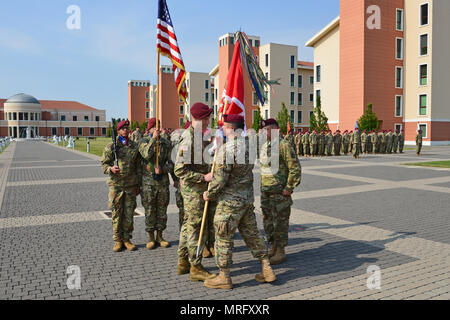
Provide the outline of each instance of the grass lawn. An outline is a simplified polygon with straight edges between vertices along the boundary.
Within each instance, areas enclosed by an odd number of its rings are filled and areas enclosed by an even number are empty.
[[[108,143],[112,142],[112,138],[99,137],[101,138],[91,139],[90,140],[90,154],[93,154],[101,157],[103,153],[103,151],[105,147]],[[83,152],[87,152],[87,140],[84,138],[80,138],[79,140],[75,140],[75,150],[81,151]],[[59,146],[63,147],[63,142],[58,144],[60,145]],[[67,146],[67,142],[65,145]]]
[[[406,164],[404,165],[415,166],[434,167],[443,168],[450,168],[450,160],[445,160],[447,161],[438,161],[430,162],[412,163]]]

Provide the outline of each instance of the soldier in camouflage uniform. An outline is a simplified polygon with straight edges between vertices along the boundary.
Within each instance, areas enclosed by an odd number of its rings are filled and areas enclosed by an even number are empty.
[[[318,139],[316,130],[313,130],[309,137],[309,141],[311,156],[313,157],[317,156],[318,152],[317,141],[318,143],[317,137]]]
[[[326,146],[327,152],[327,156],[332,156],[333,141],[333,137],[332,132],[330,129],[325,137]]]
[[[324,131],[322,130],[319,135],[318,145],[319,147],[319,155],[321,156],[325,156],[325,148],[326,144],[325,135]]]
[[[393,153],[397,153],[398,145],[398,133],[396,129],[393,134],[393,146],[392,151],[393,149]]]
[[[298,157],[304,156],[304,150],[302,140],[303,136],[300,130],[297,135],[295,137],[295,143]]]
[[[138,149],[138,144],[129,139],[129,120],[118,122],[117,127],[118,135],[115,146],[117,152],[118,162],[118,167],[115,163],[115,156],[113,150],[113,142],[109,143],[104,149],[101,162],[104,174],[108,175],[107,183],[109,186],[108,207],[112,210],[112,220],[114,245],[113,250],[116,252],[122,251],[124,245],[129,252],[137,249],[131,242],[132,233],[134,229],[134,212],[136,208],[136,197],[139,192],[139,182],[141,178],[141,160]]]
[[[379,137],[380,135],[380,153],[385,154],[386,152],[386,130],[384,130],[380,133]]]
[[[353,154],[353,132],[352,129],[349,133],[349,152]]]
[[[289,131],[284,138],[286,140],[291,144],[294,149],[295,149],[295,139],[291,131]]]
[[[361,135],[362,152],[363,153],[365,154],[367,150],[367,131],[365,130],[364,129]]]
[[[348,130],[345,130],[342,138],[343,150],[345,157],[348,154],[349,150],[350,136],[349,138]]]
[[[386,152],[387,154],[391,154],[392,153],[393,141],[393,137],[392,130],[389,130],[388,134],[386,136]]]
[[[418,132],[415,139],[416,141],[416,152],[417,156],[419,156],[421,152],[422,146],[422,138],[423,140],[422,134],[422,130],[418,130]]]
[[[272,282],[276,280],[276,276],[271,268],[265,243],[258,229],[254,209],[253,173],[254,159],[250,159],[249,144],[248,138],[241,138],[241,132],[244,128],[244,117],[237,115],[225,115],[223,130],[227,138],[227,143],[220,148],[218,152],[214,177],[203,197],[206,202],[217,198],[218,203],[214,220],[214,224],[216,232],[216,263],[220,271],[217,277],[205,280],[204,285],[209,288],[224,289],[232,289],[232,281],[230,275],[230,270],[232,263],[233,241],[237,228],[254,257],[262,262],[262,272],[254,278],[260,282]]]
[[[173,170],[174,165],[171,159],[171,142],[162,135],[160,133],[156,126],[156,118],[151,118],[148,122],[147,132],[150,133],[140,141],[139,151],[142,158],[142,169],[141,198],[142,204],[145,210],[145,229],[149,236],[149,240],[146,246],[149,250],[153,250],[158,242],[162,248],[166,248],[171,245],[164,239],[162,234],[167,226],[167,209],[170,199],[169,182],[169,172],[176,183],[179,179],[174,175]],[[159,136],[159,162],[157,167],[157,142]],[[155,240],[155,230],[157,234]]]
[[[334,155],[336,156],[340,156],[341,154],[342,136],[340,132],[340,130],[337,130],[334,135],[333,137],[334,151]]]
[[[306,157],[311,156],[310,146],[309,141],[310,134],[308,130],[307,130],[304,135],[303,134],[302,140],[304,151]]]
[[[358,158],[360,157],[359,154],[360,149],[361,139],[360,133],[358,128],[355,128],[355,130],[352,134],[352,138],[353,150],[353,156],[354,158]]]
[[[292,200],[291,195],[295,187],[299,185],[301,181],[301,168],[300,163],[292,147],[279,138],[279,155],[273,155],[279,157],[278,164],[280,168],[271,168],[271,158],[270,153],[272,148],[271,145],[277,142],[272,136],[272,130],[278,130],[278,123],[273,119],[269,119],[262,122],[263,134],[267,135],[267,140],[262,146],[260,158],[261,166],[261,206],[263,217],[263,224],[266,235],[271,247],[269,254],[271,264],[279,264],[286,260],[285,249],[288,243],[288,237],[289,219],[291,210]]]
[[[403,128],[399,134],[398,138],[399,142],[399,153],[403,153],[404,144],[405,142],[404,131]]]
[[[135,142],[139,143],[139,142],[142,138],[142,132],[141,134],[140,129],[138,126],[135,131],[131,134],[130,139],[131,140]]]
[[[213,176],[210,172],[210,165],[206,163],[203,155],[210,142],[205,140],[205,134],[210,121],[210,115],[214,110],[201,103],[196,103],[190,108],[192,123],[188,130],[184,131],[181,139],[178,156],[175,166],[175,174],[180,180],[180,186],[185,208],[185,218],[180,233],[180,238],[178,252],[178,257],[177,274],[183,274],[190,273],[190,277],[191,281],[203,281],[216,276],[205,270],[201,263],[202,259],[202,255],[197,256],[197,243],[199,239],[201,225],[205,203],[203,199],[203,193],[208,189],[208,182],[212,181]],[[200,247],[200,253],[204,250],[206,241],[209,236],[209,231],[210,225],[206,224],[204,233]],[[208,220],[213,221],[215,209],[214,203],[210,203],[208,207]],[[209,249],[213,251],[214,247]]]

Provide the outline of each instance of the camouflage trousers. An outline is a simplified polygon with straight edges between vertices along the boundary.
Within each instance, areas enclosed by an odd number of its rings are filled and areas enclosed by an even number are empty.
[[[179,229],[180,231],[184,220],[185,213],[184,215],[184,204],[181,192],[179,188],[178,188],[175,190],[176,204],[179,210]]]
[[[198,240],[199,240],[201,226],[205,202],[202,197],[202,194],[190,193],[189,194],[182,192],[185,207],[184,208],[185,214],[182,226],[180,232],[180,237],[178,251],[178,258],[189,258],[189,262],[193,265],[197,265],[201,263],[202,259],[202,255],[196,256]],[[217,204],[218,203],[209,201],[208,210],[203,234],[199,252],[200,252],[201,254],[206,244],[209,247],[214,247],[215,238],[214,225],[214,216]]]
[[[399,152],[402,153],[403,153],[404,145],[404,143],[399,143]]]
[[[348,150],[349,146],[348,143],[344,143],[346,144],[343,144],[343,151],[346,156],[348,154]]]
[[[340,155],[341,151],[341,145],[337,143],[335,144],[334,145],[334,155],[336,156]]]
[[[220,200],[217,206],[216,213],[214,219],[215,234],[216,234],[215,248],[216,256],[215,254],[216,265],[220,268],[231,268],[232,264],[232,252],[234,245],[234,235],[238,229],[247,246],[255,259],[262,260],[268,257],[266,245],[258,229],[253,205],[251,202],[238,200]]]
[[[392,147],[393,147],[392,143],[387,143],[386,146],[386,153],[390,154],[391,152],[392,154]]]
[[[419,155],[421,151],[422,147],[422,143],[418,143],[420,144],[416,144],[416,154]]]
[[[304,155],[304,151],[303,144],[299,144],[297,148],[297,154],[298,156],[302,156]]]
[[[127,187],[111,186],[109,187],[108,202],[108,206],[112,212],[112,217],[113,237],[114,241],[126,241],[131,239],[134,228],[134,212],[136,208],[136,196],[137,186]]]
[[[305,151],[304,150],[305,155],[310,155],[310,146],[311,145],[308,144],[304,145]]]
[[[393,146],[392,150],[394,152],[392,153],[397,153],[398,145],[398,141],[396,144],[394,141]]]
[[[263,223],[264,229],[268,242],[272,244],[276,243],[279,246],[286,247],[288,243],[288,237],[289,221],[291,210],[291,206],[293,202],[291,197],[286,197],[281,194],[277,194],[262,192],[261,195],[261,208],[263,216]]]
[[[331,156],[332,154],[332,149],[333,145],[331,144],[327,144],[327,156]]]
[[[368,146],[366,142],[362,142],[362,148],[361,146],[362,150],[362,153],[366,153],[367,152],[367,148]]]
[[[162,231],[166,229],[167,225],[167,208],[169,204],[170,199],[170,195],[169,186],[158,186],[144,185],[141,194],[141,201],[143,206],[145,210],[145,231],[147,232]]]
[[[355,144],[357,143],[353,144],[353,146],[352,153],[354,157],[358,156],[360,153],[360,144]]]

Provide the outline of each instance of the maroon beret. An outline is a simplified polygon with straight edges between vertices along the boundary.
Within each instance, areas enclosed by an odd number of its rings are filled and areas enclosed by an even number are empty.
[[[269,119],[265,120],[262,120],[261,123],[261,128],[263,128],[270,125],[276,125],[278,128],[279,126],[276,120],[272,118]]]
[[[240,124],[244,123],[244,117],[236,114],[231,114],[229,115],[224,115],[224,122],[229,123],[236,123]]]
[[[206,118],[210,116],[213,111],[213,109],[202,103],[198,102],[199,103],[196,103],[191,107],[190,112],[193,118],[199,120],[205,119]]]
[[[187,121],[184,126],[184,129],[188,129],[191,125],[191,122]]]
[[[156,118],[152,118],[148,120],[147,130],[149,130],[153,128],[154,126],[155,128],[156,122]],[[159,123],[161,122],[159,121],[158,121]]]
[[[117,130],[119,130],[123,127],[125,126],[129,126],[130,124],[128,120],[126,120],[119,122],[117,125]]]

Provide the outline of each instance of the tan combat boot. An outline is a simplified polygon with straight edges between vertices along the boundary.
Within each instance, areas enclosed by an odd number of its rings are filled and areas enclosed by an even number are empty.
[[[130,251],[134,251],[136,250],[136,246],[129,241],[131,240],[125,240],[127,241],[123,241],[125,242],[123,243],[127,250]]]
[[[270,249],[268,253],[269,258],[273,257],[275,255],[276,249],[276,244],[274,243],[270,243]]]
[[[157,232],[157,236],[156,240],[160,245],[161,247],[165,248],[170,247],[169,241],[168,243],[167,241],[163,239],[162,234],[163,231],[162,230],[158,230]]]
[[[177,272],[178,275],[188,274],[190,271],[190,265],[189,261],[187,257],[183,258],[180,258],[178,259]]]
[[[122,241],[115,241],[114,244],[113,250],[114,252],[118,252],[122,251],[123,247],[123,245]]]
[[[213,246],[209,248],[209,252],[210,252],[212,257],[215,257],[215,251],[214,246]]]
[[[209,279],[215,278],[217,276],[214,274],[209,273],[206,269],[205,271],[204,267],[200,264],[196,265],[192,265],[191,263],[190,274],[190,280],[193,281],[203,281]]]
[[[261,283],[270,282],[272,282],[276,280],[276,276],[273,270],[270,265],[270,263],[268,259],[265,259],[261,261],[262,266],[262,270],[260,274],[258,274],[255,276],[255,280]]]
[[[279,264],[286,261],[286,257],[284,247],[277,246],[275,255],[271,258],[270,259],[270,264],[274,265]]]
[[[205,246],[203,250],[202,255],[203,258],[207,258],[211,257],[211,255],[207,247]]]
[[[204,285],[206,287],[216,289],[231,289],[233,288],[232,281],[230,275],[230,269],[222,269],[221,267],[219,274],[219,275],[212,279],[209,279],[205,280]]]
[[[149,232],[149,241],[146,246],[146,248],[150,250],[155,249],[156,245],[155,236],[153,231]]]

